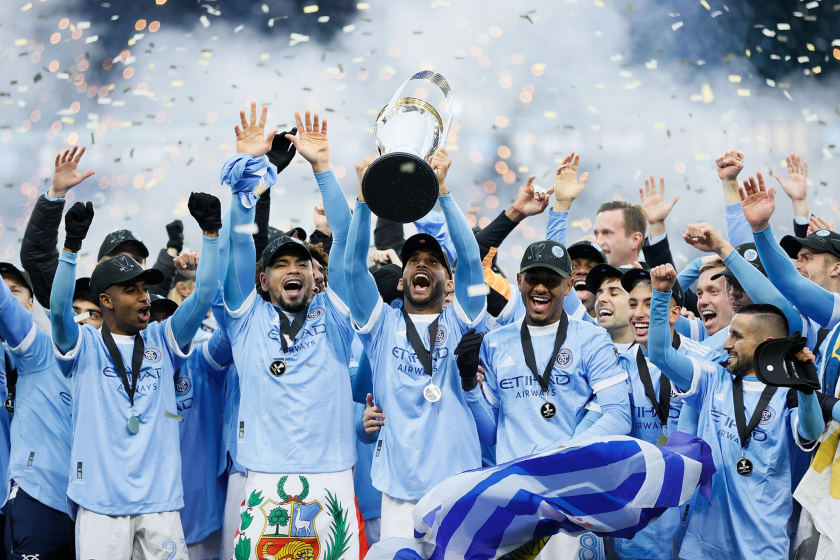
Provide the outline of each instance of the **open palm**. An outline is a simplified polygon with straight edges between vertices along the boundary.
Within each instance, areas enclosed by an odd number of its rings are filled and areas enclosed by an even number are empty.
[[[582,174],[579,181],[577,175],[580,156],[573,152],[566,156],[557,169],[555,177],[554,190],[556,200],[573,201],[583,192],[588,176],[588,172]]]
[[[237,153],[247,153],[256,158],[264,156],[271,148],[274,137],[278,129],[273,129],[266,137],[264,133],[264,129],[267,116],[267,106],[263,106],[262,112],[259,122],[257,122],[256,115],[256,102],[251,102],[250,123],[245,116],[245,111],[240,111],[241,129],[239,125],[235,126]]]
[[[298,130],[299,138],[287,134],[287,138],[292,141],[296,149],[313,167],[318,166],[326,166],[329,162],[329,142],[327,136],[327,123],[326,118],[321,122],[318,114],[311,115],[309,111],[305,111],[305,121],[302,121],[299,111],[295,113],[295,117]]]
[[[775,209],[775,194],[772,186],[768,189],[765,184],[763,177],[760,172],[756,174],[756,178],[752,177],[744,181],[744,186],[739,191],[742,202],[742,207],[745,217],[752,227],[753,231],[760,231],[766,228]]]
[[[547,208],[551,194],[555,191],[553,186],[546,192],[535,191],[533,187],[533,182],[536,176],[530,176],[526,184],[521,187],[513,203],[514,209],[519,212],[525,217],[533,216],[543,212]]]
[[[85,147],[81,147],[80,150],[77,146],[60,153],[56,156],[54,173],[52,179],[52,188],[56,191],[63,195],[67,191],[95,173],[92,169],[81,173],[78,172],[78,167],[81,158],[85,152]]]

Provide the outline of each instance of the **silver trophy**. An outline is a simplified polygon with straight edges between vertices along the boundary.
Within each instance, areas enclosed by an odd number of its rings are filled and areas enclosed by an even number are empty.
[[[382,219],[396,223],[412,222],[425,216],[435,205],[438,188],[436,174],[428,162],[428,158],[445,143],[453,118],[452,92],[444,77],[433,71],[421,71],[412,76],[399,87],[390,101],[378,115],[374,128],[375,149],[380,155],[368,168],[362,182],[364,198],[371,211]],[[436,108],[426,101],[415,97],[400,97],[403,91],[411,81],[425,81],[434,84],[444,95],[447,118],[445,124]]]

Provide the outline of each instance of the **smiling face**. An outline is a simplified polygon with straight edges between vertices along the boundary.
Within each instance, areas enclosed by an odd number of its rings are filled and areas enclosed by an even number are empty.
[[[100,300],[104,318],[108,323],[110,330],[115,334],[134,335],[145,329],[148,325],[150,320],[150,297],[147,284],[144,280],[140,280],[109,286],[100,296]]]
[[[831,282],[832,274],[836,275],[840,274],[840,263],[835,255],[825,252],[815,251],[806,247],[802,247],[797,254],[797,259],[795,265],[800,274],[820,286],[831,291]]]
[[[314,287],[314,279],[311,259],[296,251],[277,255],[260,275],[261,290],[269,294],[271,303],[279,306],[286,311],[293,313],[303,310],[307,305]]]
[[[649,283],[636,283],[628,296],[628,320],[635,339],[641,346],[647,349],[647,345],[650,323],[650,313],[652,294],[652,285]],[[673,328],[680,315],[681,308],[676,304],[676,300],[672,297],[669,301],[669,325],[673,337]]]
[[[609,264],[616,267],[624,265],[630,265],[638,259],[638,252],[644,237],[642,233],[636,232],[628,234],[624,218],[624,211],[616,209],[599,212],[594,223],[594,233],[597,243],[602,249]]]
[[[572,283],[570,278],[564,278],[556,272],[547,268],[539,267],[527,270],[517,275],[517,280],[521,296],[525,305],[527,322],[531,325],[538,326],[548,325],[561,319],[563,311],[563,298],[568,295],[571,290]]]
[[[575,292],[589,313],[595,307],[597,299],[595,295],[588,291],[586,287],[586,277],[590,270],[600,264],[585,258],[572,258],[572,274],[571,276]]]
[[[701,273],[697,283],[698,311],[708,334],[712,335],[729,325],[734,314],[730,306],[726,293],[724,276],[711,281],[711,277],[721,272],[724,268],[709,268]]]
[[[730,307],[736,314],[739,309],[744,306],[753,304],[753,302],[743,289],[740,283],[736,279],[725,277],[726,294],[727,294]]]
[[[737,314],[732,320],[729,331],[729,335],[724,344],[723,348],[729,355],[727,370],[734,375],[743,376],[752,374],[754,370],[754,352],[759,343],[766,339],[762,329],[753,328],[754,317],[749,315]]]
[[[454,291],[454,282],[449,278],[447,270],[437,253],[432,251],[415,251],[404,264],[402,277],[399,282],[397,289],[404,292],[404,298],[407,310],[411,312],[418,311],[438,312],[442,311],[447,293]]]
[[[4,275],[3,280],[8,287],[14,297],[15,296],[24,308],[31,312],[33,311],[33,298],[29,288],[18,279],[10,274],[11,275]]]
[[[322,293],[326,290],[325,271],[324,266],[314,258],[312,261],[314,286],[312,292],[312,296],[318,293]]]
[[[595,308],[598,325],[606,329],[612,337],[615,331],[627,328],[628,322],[628,293],[622,288],[619,278],[607,278],[602,283],[596,295],[596,299]]]

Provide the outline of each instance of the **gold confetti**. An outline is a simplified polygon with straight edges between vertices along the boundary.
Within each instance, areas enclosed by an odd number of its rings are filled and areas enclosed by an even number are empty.
[[[705,0],[700,0],[701,5],[706,9],[709,10],[711,10],[711,8],[707,1]]]
[[[183,87],[184,85],[184,81],[180,80],[175,80],[171,82],[171,87]]]
[[[303,12],[307,14],[312,13],[318,12],[320,10],[319,9],[318,5],[309,5],[303,7]]]
[[[554,111],[553,111],[547,110],[549,111],[544,111],[544,113],[543,114],[545,118],[555,118],[557,117],[557,113]]]
[[[741,81],[741,76],[739,75],[729,75],[728,80],[729,78],[729,82],[736,83],[740,83]]]
[[[738,96],[745,97],[751,96],[750,95],[750,90],[748,89],[738,89],[737,92]]]
[[[35,5],[31,2],[28,3],[21,7],[20,11],[26,11],[32,9],[34,6]]]
[[[703,84],[701,87],[701,91],[702,99],[704,103],[709,104],[714,101],[714,95],[711,86],[708,84]]]
[[[370,9],[370,4],[368,3],[358,3],[357,5],[357,9],[360,10],[365,10]]]

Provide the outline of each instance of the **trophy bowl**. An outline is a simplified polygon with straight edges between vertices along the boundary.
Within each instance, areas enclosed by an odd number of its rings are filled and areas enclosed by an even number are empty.
[[[368,168],[362,182],[362,188],[365,201],[372,212],[384,220],[396,223],[412,222],[425,216],[435,206],[438,190],[437,177],[428,160],[438,148],[444,145],[452,120],[452,95],[448,83],[441,75],[430,71],[423,71],[412,76],[399,87],[389,103],[379,112],[374,129],[374,141],[376,150],[380,155]],[[416,97],[401,97],[402,92],[408,83],[415,80],[428,81],[438,87],[445,97],[448,117],[445,124],[437,109],[429,103]]]

